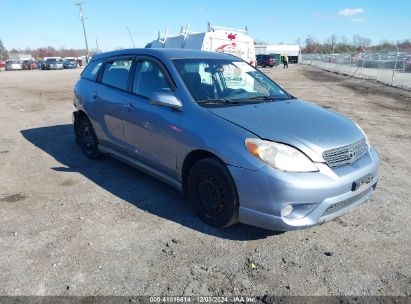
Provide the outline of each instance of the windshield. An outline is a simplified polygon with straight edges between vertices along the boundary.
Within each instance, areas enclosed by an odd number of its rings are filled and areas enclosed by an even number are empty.
[[[266,102],[292,99],[292,97],[265,75],[243,61],[235,59],[231,60],[221,59],[177,59],[173,61],[175,66],[192,96],[198,103],[205,104],[221,104],[230,105],[246,103]]]

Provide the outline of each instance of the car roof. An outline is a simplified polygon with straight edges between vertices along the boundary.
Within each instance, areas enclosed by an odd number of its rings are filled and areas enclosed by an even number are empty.
[[[225,59],[232,60],[237,57],[232,55],[214,52],[201,51],[197,50],[183,49],[161,48],[143,48],[139,49],[129,49],[119,50],[97,54],[92,57],[92,61],[106,58],[124,55],[149,55],[159,57],[165,57],[169,59],[175,59],[198,58],[202,58]]]

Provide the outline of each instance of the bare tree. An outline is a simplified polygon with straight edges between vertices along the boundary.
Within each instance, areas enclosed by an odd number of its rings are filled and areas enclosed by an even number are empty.
[[[319,52],[319,45],[315,38],[312,36],[308,36],[305,40],[305,46],[303,50],[304,53],[312,53]]]
[[[355,50],[348,40],[346,36],[341,36],[338,43],[336,47],[339,52],[351,52]]]
[[[2,40],[0,38],[0,60],[7,60],[9,57],[8,53],[3,44]]]
[[[333,34],[328,38],[327,38],[325,42],[329,47],[332,53],[335,53],[335,49],[337,44],[338,38],[338,36],[334,34]]]
[[[369,38],[363,37],[359,35],[354,35],[353,38],[353,45],[359,48],[365,49],[366,48],[370,46],[372,41]]]
[[[332,48],[332,52],[335,53],[335,48],[338,40],[338,36],[334,34],[330,36],[331,44]]]

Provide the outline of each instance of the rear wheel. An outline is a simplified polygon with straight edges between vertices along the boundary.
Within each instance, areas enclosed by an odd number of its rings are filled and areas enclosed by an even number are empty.
[[[237,191],[233,180],[224,163],[215,158],[207,158],[196,162],[191,169],[188,178],[188,195],[190,200],[193,204],[200,218],[209,225],[220,228],[225,228],[238,222],[238,213],[239,205]]]
[[[79,127],[79,141],[84,154],[89,158],[94,159],[99,157],[100,156],[100,152],[98,150],[98,141],[93,128],[90,121],[86,118],[84,117],[81,121]]]
[[[265,68],[266,67],[266,63],[263,62],[262,64],[262,68]]]

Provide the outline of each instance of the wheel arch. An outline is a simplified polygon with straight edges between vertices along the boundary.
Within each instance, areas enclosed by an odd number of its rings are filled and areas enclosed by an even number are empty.
[[[183,194],[187,193],[187,181],[190,170],[196,162],[209,157],[217,159],[223,163],[225,163],[220,157],[213,153],[209,151],[201,149],[196,149],[187,154],[187,155],[184,159],[181,172],[182,190]]]
[[[76,136],[79,136],[79,123],[80,123],[82,119],[86,118],[89,119],[86,113],[82,110],[78,110],[74,112],[73,111],[74,120],[73,122],[74,132]]]

